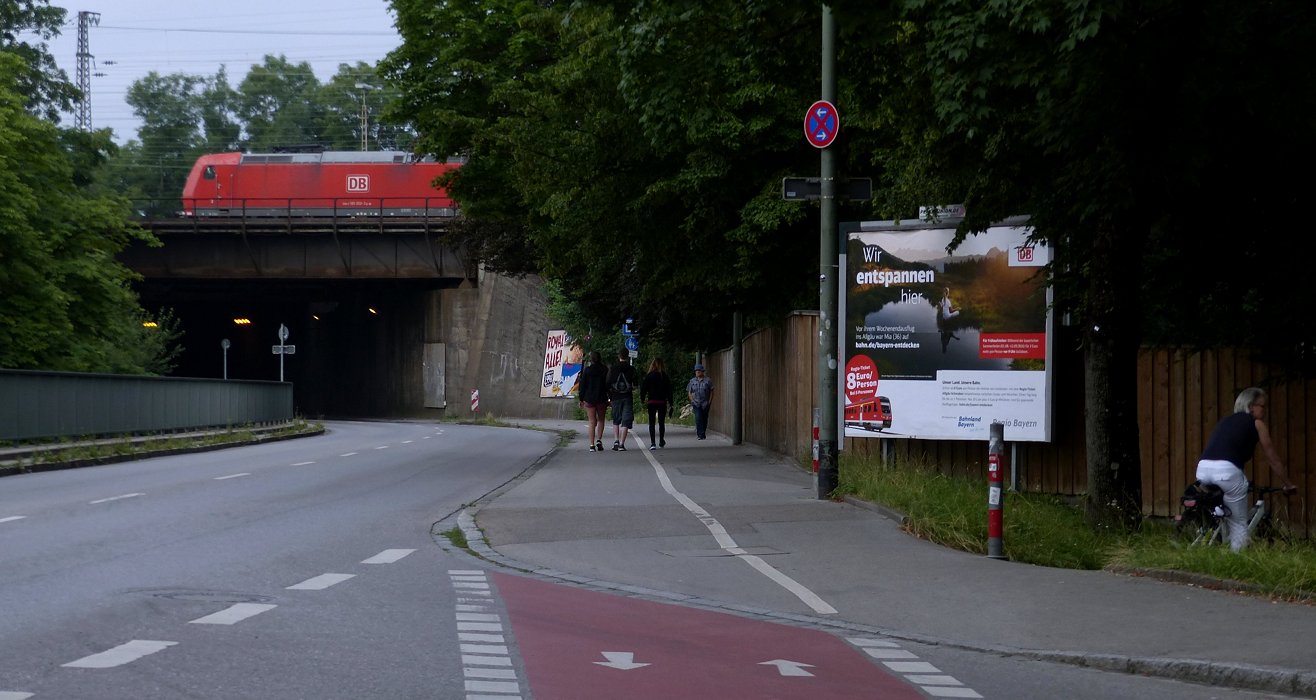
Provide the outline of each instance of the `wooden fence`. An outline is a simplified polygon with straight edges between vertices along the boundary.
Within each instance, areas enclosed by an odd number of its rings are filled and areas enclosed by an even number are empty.
[[[1234,397],[1243,387],[1260,386],[1269,392],[1269,424],[1276,447],[1300,492],[1288,499],[1286,520],[1298,531],[1310,537],[1314,533],[1316,477],[1307,460],[1316,448],[1316,427],[1307,417],[1316,413],[1316,381],[1280,382],[1274,368],[1254,362],[1244,350],[1187,351],[1180,349],[1145,348],[1138,364],[1138,408],[1144,514],[1165,518],[1177,512],[1180,492],[1192,481],[1198,457],[1214,424],[1232,409]],[[805,466],[811,461],[813,412],[817,391],[817,312],[796,312],[780,326],[747,334],[743,348],[743,440],[788,456]],[[1014,461],[1006,475],[1016,477],[1021,491],[1071,496],[1084,495],[1087,486],[1082,357],[1078,351],[1055,352],[1052,362],[1052,442],[1024,442],[1011,445]],[[886,442],[888,454],[927,461],[944,473],[987,479],[987,438],[980,441],[846,438],[841,449],[857,454],[876,454]],[[705,365],[717,388],[731,387],[732,352],[728,349],[708,354]],[[727,391],[717,391],[709,427],[730,434],[731,398]],[[1247,465],[1248,477],[1264,485],[1273,481],[1264,459]],[[1056,349],[1078,347],[1068,330],[1060,329],[1052,343]]]

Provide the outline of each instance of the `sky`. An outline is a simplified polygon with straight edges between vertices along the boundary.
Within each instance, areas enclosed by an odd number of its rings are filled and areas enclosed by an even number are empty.
[[[135,138],[138,122],[124,98],[130,85],[153,70],[161,74],[183,73],[211,76],[226,66],[229,85],[238,86],[252,65],[261,63],[265,55],[282,55],[291,63],[309,62],[322,84],[337,72],[338,64],[361,61],[374,64],[402,42],[394,27],[391,6],[382,0],[83,0],[76,4],[55,0],[50,5],[67,9],[67,23],[60,36],[49,43],[49,51],[74,84],[77,80],[78,12],[99,12],[99,24],[89,28],[89,53],[93,56],[91,84],[91,127],[112,129],[119,144]],[[64,122],[71,127],[76,122],[73,114]]]

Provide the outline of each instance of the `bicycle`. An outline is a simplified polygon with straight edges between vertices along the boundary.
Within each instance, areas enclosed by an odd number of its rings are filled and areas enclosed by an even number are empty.
[[[1223,491],[1217,486],[1196,481],[1186,489],[1180,500],[1184,510],[1175,517],[1177,531],[1189,542],[1190,546],[1220,544],[1226,541],[1230,508],[1223,503]],[[1275,520],[1272,508],[1267,506],[1267,497],[1277,493],[1290,494],[1284,487],[1261,486],[1249,485],[1249,492],[1257,494],[1249,513],[1247,529],[1253,539],[1260,539],[1270,543],[1291,541],[1286,528]]]

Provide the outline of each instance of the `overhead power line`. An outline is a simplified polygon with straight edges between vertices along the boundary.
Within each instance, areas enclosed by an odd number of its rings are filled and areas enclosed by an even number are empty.
[[[292,30],[285,31],[271,30],[204,29],[194,28],[129,27],[125,26],[99,25],[102,29],[111,29],[135,31],[164,32],[176,32],[222,34],[267,35],[298,36],[395,36],[396,32],[347,32]]]

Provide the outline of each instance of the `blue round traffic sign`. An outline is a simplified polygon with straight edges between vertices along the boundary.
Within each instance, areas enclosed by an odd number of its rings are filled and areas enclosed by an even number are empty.
[[[833,104],[824,100],[820,100],[812,104],[805,116],[804,125],[804,130],[806,137],[810,144],[818,148],[824,148],[830,145],[835,139],[839,130],[839,114]]]
[[[634,336],[626,336],[624,339],[625,346],[627,350],[632,351],[638,351],[638,338]]]

